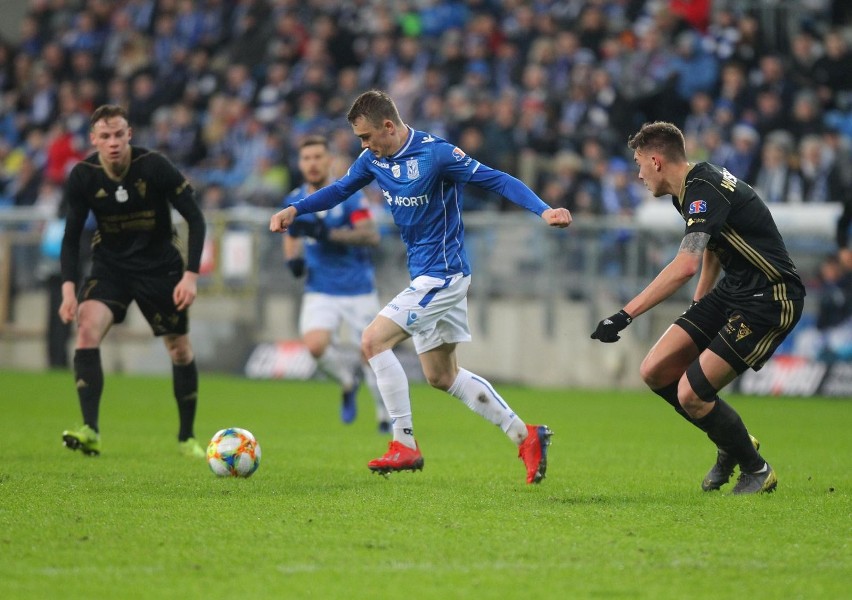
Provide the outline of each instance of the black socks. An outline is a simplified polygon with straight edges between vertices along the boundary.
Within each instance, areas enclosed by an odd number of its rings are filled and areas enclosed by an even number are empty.
[[[737,412],[722,399],[716,396],[714,408],[704,417],[697,419],[692,419],[679,403],[677,395],[678,381],[669,385],[652,391],[664,399],[685,419],[706,433],[711,440],[721,449],[737,459],[743,471],[750,472],[755,472],[763,468],[764,460],[754,448],[747,430]]]
[[[678,386],[678,380],[662,388],[652,390],[653,392],[661,397],[673,407],[675,411],[685,419],[691,423],[693,422],[691,418],[680,404],[677,394]]]
[[[736,411],[722,399],[717,396],[715,400],[715,405],[708,414],[701,418],[692,420],[696,426],[706,433],[711,440],[721,449],[737,459],[743,472],[757,472],[764,466],[764,460],[754,447],[745,425]]]
[[[180,428],[178,436],[178,441],[184,441],[195,436],[193,430],[197,403],[198,391],[198,370],[194,360],[186,365],[179,365],[173,364],[173,391],[178,405]]]
[[[98,432],[99,405],[104,385],[104,379],[99,348],[77,349],[74,355],[74,373],[77,391],[84,424]],[[197,403],[198,387],[198,373],[195,361],[185,365],[173,365],[173,390],[178,405],[180,428],[178,439],[182,441],[194,437],[193,429]]]
[[[91,348],[87,349],[79,349],[75,351],[73,362],[76,387],[84,423],[97,432],[98,428],[99,405],[104,385],[104,379],[99,348]]]

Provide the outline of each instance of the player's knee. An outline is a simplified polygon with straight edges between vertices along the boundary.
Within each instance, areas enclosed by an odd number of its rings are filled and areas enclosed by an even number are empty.
[[[99,346],[101,341],[101,338],[96,329],[91,327],[86,327],[80,324],[77,331],[77,348],[95,348]]]
[[[712,402],[716,400],[718,390],[707,378],[699,362],[697,359],[690,364],[685,373],[685,377],[680,381],[683,386],[685,378],[686,386],[694,397],[704,402]]]
[[[111,327],[114,321],[113,315],[106,306],[99,302],[88,301],[81,303],[77,316],[77,348],[94,348],[99,347],[104,337]]]
[[[171,354],[172,363],[179,366],[184,366],[190,364],[193,360],[194,356],[190,350],[186,350],[184,351],[179,351]]]
[[[384,346],[383,340],[369,328],[368,328],[363,331],[361,342],[361,349],[362,355],[368,359],[374,357],[385,349]]]
[[[314,328],[307,331],[302,334],[302,340],[305,346],[313,357],[313,358],[318,359],[325,353],[331,341],[332,334],[330,330],[318,328]]]
[[[99,346],[104,335],[104,330],[96,319],[89,318],[82,314],[78,320],[77,329],[77,348],[94,348]]]
[[[379,316],[369,325],[362,331],[361,342],[362,355],[369,360],[387,350],[391,350],[400,343],[411,336],[390,320],[386,318]]]
[[[712,408],[712,401],[718,397],[714,395],[713,398],[704,399],[698,396],[685,375],[679,380],[678,389],[678,400],[680,405],[686,414],[692,419],[700,419],[707,415]]]
[[[168,337],[164,339],[165,344],[171,360],[173,364],[181,366],[191,363],[194,357],[191,345],[186,336],[180,336],[178,337]]]
[[[646,356],[641,363],[639,370],[640,377],[650,389],[658,389],[671,382],[673,379],[664,380],[663,371],[660,367],[659,363],[650,358],[650,356]]]
[[[318,359],[322,356],[326,349],[326,345],[318,342],[309,340],[305,340],[305,345],[307,349],[311,355],[314,359]]]
[[[452,373],[441,371],[443,372],[436,372],[424,373],[427,381],[430,386],[439,390],[446,391],[450,389],[454,383],[455,377]]]

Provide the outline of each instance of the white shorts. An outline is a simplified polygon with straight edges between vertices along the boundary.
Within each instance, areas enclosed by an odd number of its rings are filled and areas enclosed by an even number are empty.
[[[303,295],[299,321],[299,329],[301,335],[313,330],[327,330],[332,332],[335,339],[342,324],[346,322],[350,343],[360,348],[361,336],[363,331],[375,317],[379,309],[379,302],[377,293],[347,296],[334,295],[312,292],[307,292]]]
[[[444,279],[427,276],[421,276],[414,279],[409,287],[400,293],[381,310],[379,314],[392,320],[411,335],[417,353],[421,354],[443,344],[471,341],[471,336],[467,318],[467,292],[470,285],[470,277],[457,274]]]

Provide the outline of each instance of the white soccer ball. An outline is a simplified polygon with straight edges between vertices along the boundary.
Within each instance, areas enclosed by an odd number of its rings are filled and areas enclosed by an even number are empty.
[[[212,437],[207,448],[207,463],[215,475],[222,477],[249,477],[256,471],[259,466],[261,458],[261,448],[252,433],[245,429],[237,428],[227,428],[219,431]]]

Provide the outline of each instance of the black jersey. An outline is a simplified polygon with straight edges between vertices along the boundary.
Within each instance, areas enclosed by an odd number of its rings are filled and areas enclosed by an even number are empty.
[[[120,180],[110,177],[100,161],[98,153],[93,154],[73,167],[65,187],[65,201],[68,208],[65,234],[62,247],[61,264],[63,281],[77,281],[80,236],[90,209],[95,217],[98,226],[92,242],[93,259],[111,269],[139,272],[182,269],[183,263],[171,214],[172,206],[187,220],[189,231],[187,270],[198,272],[205,231],[204,218],[195,200],[193,188],[172,163],[161,154],[139,147],[131,147],[131,160],[129,168]]]
[[[686,233],[701,232],[711,235],[707,248],[717,255],[724,270],[724,276],[717,286],[719,290],[735,297],[753,296],[765,293],[778,299],[793,299],[805,297],[804,287],[768,208],[751,186],[739,180],[725,169],[706,162],[699,162],[688,171],[680,196],[673,196],[673,203],[686,222]]]

